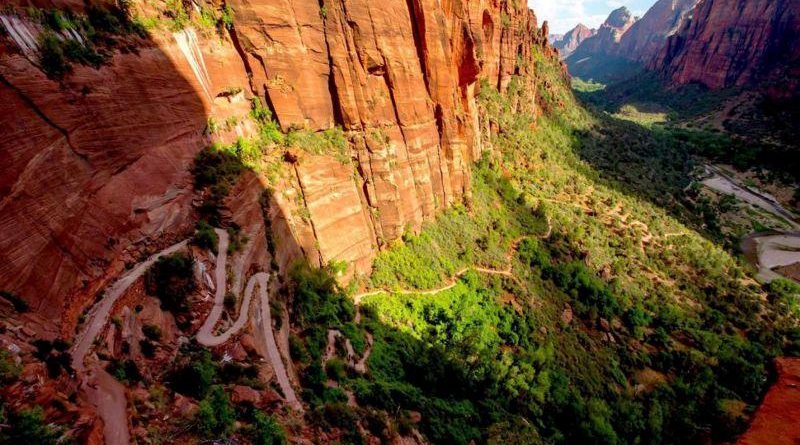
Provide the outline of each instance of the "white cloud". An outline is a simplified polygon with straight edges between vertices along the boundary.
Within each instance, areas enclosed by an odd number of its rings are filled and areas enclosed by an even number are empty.
[[[556,33],[565,33],[581,22],[592,28],[597,28],[602,24],[612,10],[633,3],[642,3],[642,0],[528,0],[528,4],[535,12],[540,22],[548,20],[551,32]]]
[[[535,12],[540,22],[547,20],[551,31],[555,33],[563,33],[568,31],[579,23],[583,23],[591,27],[595,27],[605,19],[602,17],[597,24],[594,17],[587,13],[586,6],[586,0],[528,0],[528,4]]]

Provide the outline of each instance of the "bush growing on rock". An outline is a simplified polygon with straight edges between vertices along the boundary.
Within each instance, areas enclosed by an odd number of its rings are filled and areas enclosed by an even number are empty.
[[[197,224],[195,233],[191,243],[203,249],[208,250],[216,254],[219,241],[219,238],[213,227],[205,221],[200,220]]]
[[[284,445],[286,442],[286,434],[274,417],[267,415],[258,410],[254,415],[253,421],[250,430],[250,436],[254,445]]]
[[[196,414],[197,428],[200,433],[209,438],[214,438],[227,437],[233,430],[236,419],[236,414],[232,405],[230,399],[221,386],[216,385],[211,387],[207,395],[200,403]]]
[[[196,286],[193,272],[194,260],[188,253],[178,252],[171,255],[159,258],[147,272],[145,276],[145,282],[148,293],[156,296],[161,300],[161,305],[164,309],[175,313],[186,311],[186,300],[189,294],[195,290]]]
[[[55,445],[60,442],[61,435],[57,429],[45,423],[44,410],[39,406],[19,411],[11,411],[1,419],[8,427],[0,430],[0,443],[5,444],[25,444],[48,445]],[[6,412],[0,408],[0,413]]]

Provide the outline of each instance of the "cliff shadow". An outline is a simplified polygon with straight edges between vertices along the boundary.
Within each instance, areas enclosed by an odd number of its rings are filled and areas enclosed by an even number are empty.
[[[73,326],[82,308],[118,273],[152,251],[186,235],[192,226],[192,189],[189,169],[197,152],[208,143],[204,130],[215,101],[214,92],[225,79],[206,62],[195,32],[190,27],[173,33],[159,26],[150,32],[128,11],[112,1],[83,3],[40,1],[42,8],[7,6],[0,15],[3,33],[0,51],[0,123],[0,197],[0,288],[22,297],[36,313]]]

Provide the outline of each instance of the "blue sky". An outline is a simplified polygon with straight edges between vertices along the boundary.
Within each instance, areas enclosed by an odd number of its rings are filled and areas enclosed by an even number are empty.
[[[641,16],[654,4],[656,0],[528,0],[528,4],[535,12],[540,23],[545,20],[549,20],[551,33],[563,33],[570,30],[580,22],[592,28],[596,28],[605,20],[611,11],[621,6],[627,6],[635,16]]]

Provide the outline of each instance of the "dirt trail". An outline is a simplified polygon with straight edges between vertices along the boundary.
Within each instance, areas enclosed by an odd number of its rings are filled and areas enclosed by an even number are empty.
[[[386,288],[373,289],[353,295],[353,299],[356,306],[359,306],[363,298],[380,294],[421,295],[419,296],[433,295],[454,288],[458,283],[458,279],[470,270],[489,275],[493,275],[506,276],[518,282],[518,278],[513,274],[513,257],[518,248],[520,243],[525,239],[534,238],[544,239],[549,238],[552,232],[552,226],[548,218],[548,228],[545,234],[541,236],[532,236],[528,235],[518,237],[512,240],[511,245],[505,256],[506,260],[508,264],[506,268],[502,269],[487,268],[475,265],[467,266],[460,269],[456,272],[447,280],[447,284],[435,288],[423,290],[407,289],[395,289],[393,290]]]
[[[85,371],[84,359],[93,344],[96,337],[106,324],[113,306],[117,299],[161,257],[174,253],[186,247],[188,240],[184,240],[164,250],[153,255],[146,260],[124,274],[107,290],[102,300],[92,308],[89,314],[87,323],[81,332],[76,335],[73,346],[70,351],[72,358],[72,366],[79,375]]]
[[[106,445],[126,445],[130,443],[125,387],[97,365],[86,371],[85,358],[93,346],[95,339],[107,323],[114,304],[158,259],[186,248],[189,240],[184,240],[153,255],[125,273],[107,289],[104,297],[91,310],[85,327],[76,336],[71,350],[72,364],[81,381],[81,386],[97,409],[104,422],[104,438]],[[217,336],[212,333],[222,313],[227,279],[226,268],[229,237],[226,231],[215,229],[219,239],[215,276],[215,302],[211,312],[197,334],[198,342],[209,347],[217,346],[227,341],[247,324],[254,287],[259,286],[261,312],[255,317],[267,341],[268,358],[274,368],[278,382],[288,404],[299,411],[303,409],[288,379],[285,367],[278,351],[272,331],[268,291],[268,275],[262,272],[251,277],[247,285],[239,316],[231,328]],[[241,283],[242,267],[238,267],[236,280]]]
[[[302,405],[299,401],[289,380],[287,372],[278,350],[274,334],[272,329],[271,316],[271,311],[267,289],[267,283],[268,275],[262,272],[253,276],[250,280],[256,279],[259,283],[259,292],[261,302],[260,309],[255,318],[256,324],[261,327],[261,331],[266,339],[268,358],[273,367],[279,385],[286,401],[289,406],[298,411],[303,411]]]
[[[124,386],[98,366],[94,366],[88,374],[84,361],[97,336],[108,321],[111,309],[120,296],[160,258],[185,248],[189,240],[185,240],[157,253],[124,274],[109,288],[101,301],[91,309],[89,319],[84,328],[74,339],[74,344],[70,351],[72,358],[72,366],[81,381],[81,385],[104,422],[104,439],[106,445],[127,445],[131,442],[128,427],[127,404]]]
[[[124,386],[99,366],[95,366],[89,371],[90,376],[82,385],[90,401],[97,409],[99,415],[104,422],[103,431],[105,445],[127,445],[131,443],[128,426],[127,405],[127,400]]]
[[[227,251],[229,243],[229,237],[226,231],[219,229],[215,229],[219,239],[215,271],[215,295],[214,306],[195,337],[199,344],[209,347],[214,347],[223,344],[244,328],[248,321],[252,296],[256,286],[258,284],[261,310],[256,316],[255,320],[265,338],[268,358],[273,367],[279,385],[288,404],[295,409],[302,411],[302,407],[289,381],[285,367],[278,350],[272,329],[268,290],[269,274],[262,272],[255,274],[248,280],[238,318],[229,329],[218,335],[214,335],[214,328],[217,324],[224,309],[224,300],[227,289]],[[244,261],[237,261],[234,280],[234,288],[241,288],[244,265]],[[238,293],[239,289],[234,289],[234,294]]]
[[[238,318],[228,330],[219,335],[214,335],[213,331],[219,320],[224,309],[224,301],[227,288],[226,284],[227,276],[226,264],[227,260],[227,251],[229,243],[229,236],[226,230],[215,229],[219,239],[215,273],[215,300],[211,311],[196,335],[197,342],[208,347],[214,347],[226,342],[247,324],[250,305],[254,287],[258,282],[254,276],[249,280],[241,306]],[[242,268],[237,268],[235,281],[241,283]]]

